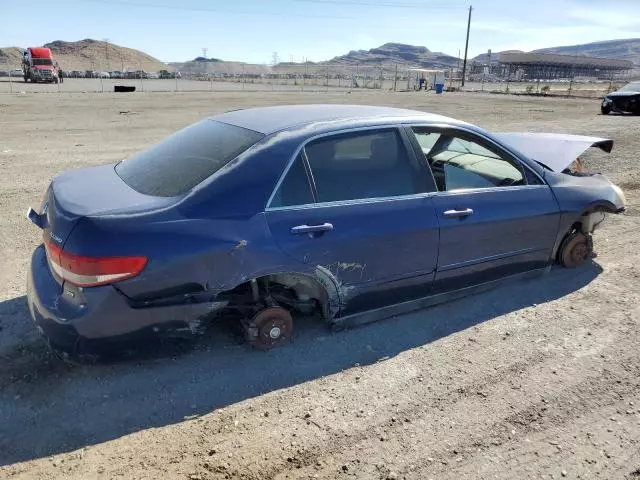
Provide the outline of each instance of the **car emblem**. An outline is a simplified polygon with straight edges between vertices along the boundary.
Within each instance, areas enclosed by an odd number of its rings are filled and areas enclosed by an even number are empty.
[[[57,243],[62,244],[62,239],[58,236],[54,234],[54,233],[50,231],[49,234],[50,238],[57,242]]]

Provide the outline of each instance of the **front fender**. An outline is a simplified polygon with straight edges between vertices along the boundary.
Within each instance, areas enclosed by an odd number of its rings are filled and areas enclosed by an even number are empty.
[[[614,213],[620,213],[626,209],[626,199],[622,190],[603,176],[598,174],[578,176],[567,174],[546,171],[544,176],[556,197],[562,213],[557,236],[555,241],[552,255],[553,259],[563,239],[573,228],[577,224],[588,224],[585,229],[591,233],[593,226],[593,217],[589,215],[595,212]]]

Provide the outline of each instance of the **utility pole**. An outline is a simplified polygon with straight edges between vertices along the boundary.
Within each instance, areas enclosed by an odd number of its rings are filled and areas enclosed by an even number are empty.
[[[465,50],[463,64],[462,77],[461,82],[461,86],[464,87],[466,71],[468,48],[470,28],[471,17],[472,11],[472,7],[470,4],[469,8],[468,21]]]
[[[202,48],[203,57],[206,61],[207,57],[208,48],[204,47],[205,48]]]

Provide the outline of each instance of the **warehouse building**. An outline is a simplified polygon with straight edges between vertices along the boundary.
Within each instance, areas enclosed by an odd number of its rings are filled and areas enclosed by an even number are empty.
[[[498,54],[496,63],[484,64],[475,64],[472,69],[473,74],[488,74],[515,81],[530,80],[550,80],[586,78],[605,80],[617,80],[627,78],[634,66],[631,61],[599,58],[583,56],[512,52]]]

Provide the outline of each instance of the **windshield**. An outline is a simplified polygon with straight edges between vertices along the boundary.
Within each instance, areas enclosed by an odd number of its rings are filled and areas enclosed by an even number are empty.
[[[39,66],[48,65],[53,65],[53,63],[51,59],[42,59],[34,58],[33,61],[33,65],[41,65]]]
[[[624,92],[640,92],[640,81],[636,81],[638,82],[632,82],[626,85],[619,90],[619,91]]]
[[[255,131],[211,120],[204,120],[175,133],[154,146],[118,163],[115,168],[116,172],[130,187],[139,192],[148,195],[168,197],[184,194],[210,176],[265,136]]]

